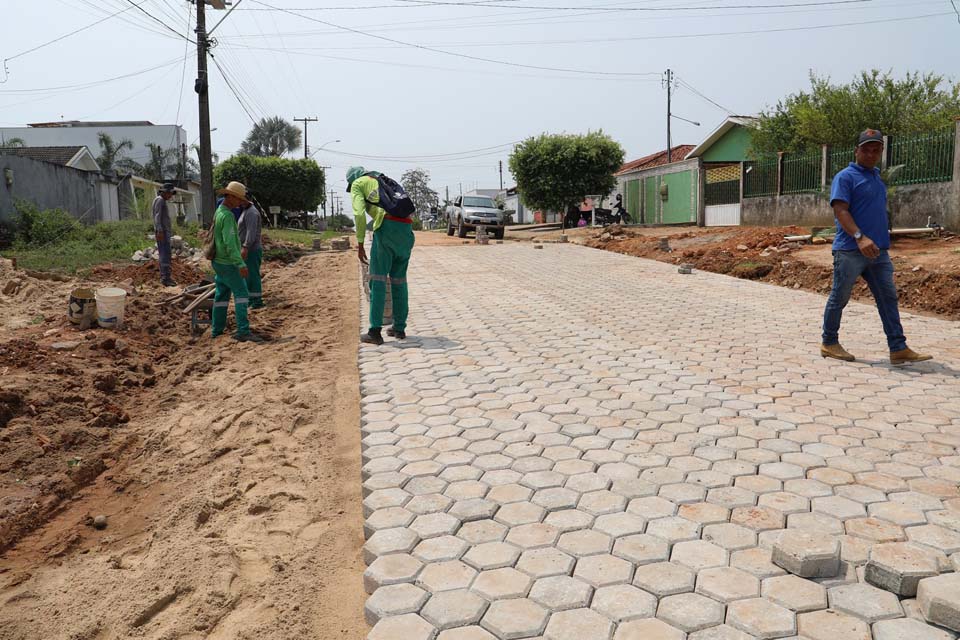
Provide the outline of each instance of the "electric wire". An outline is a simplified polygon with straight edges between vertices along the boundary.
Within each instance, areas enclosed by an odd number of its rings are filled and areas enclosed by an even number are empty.
[[[161,64],[136,71],[109,78],[95,81],[76,84],[42,88],[22,89],[12,89],[0,90],[0,94],[49,93],[59,92],[67,90],[74,90],[83,89],[108,83],[128,78],[166,67],[172,64],[179,64],[182,58],[178,56]]]
[[[956,14],[958,23],[960,23],[960,7],[959,9],[955,1],[956,0],[950,0],[951,5],[953,9]]]
[[[574,69],[525,64],[486,58],[448,51],[414,43],[410,43],[388,37],[366,32],[350,27],[344,26],[284,9],[275,8],[279,11],[308,20],[367,37],[381,40],[425,51],[456,57],[494,64],[547,71],[588,75],[598,75],[618,77],[658,76],[660,72],[617,72]],[[260,0],[252,0],[256,3],[265,6],[272,6]]]
[[[257,120],[248,108],[234,87],[220,63],[215,56],[211,53],[210,57],[219,71],[225,83],[250,120],[252,124],[256,124]]]
[[[679,77],[677,77],[678,84],[693,92],[693,93],[714,106],[730,115],[736,115],[733,111],[716,102],[698,90],[683,79]]]
[[[194,44],[198,44],[194,41],[190,40],[189,36],[180,33],[152,14],[141,7],[132,0],[125,0],[130,4],[167,30],[180,37],[186,39]],[[206,0],[198,0],[202,2]]]

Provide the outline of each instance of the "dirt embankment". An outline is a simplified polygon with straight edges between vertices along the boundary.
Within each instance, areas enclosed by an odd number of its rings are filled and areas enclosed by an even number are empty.
[[[832,284],[832,261],[829,244],[809,245],[784,241],[784,236],[809,233],[809,229],[794,227],[765,228],[747,227],[681,231],[659,236],[645,235],[615,226],[594,233],[582,242],[587,246],[677,264],[690,263],[697,269],[827,294]],[[946,234],[940,237],[895,239],[890,253],[895,266],[895,279],[902,306],[915,311],[937,314],[952,319],[960,319],[960,237]],[[873,300],[866,283],[860,280],[854,289],[853,298],[860,300]],[[660,244],[665,238],[670,250],[664,250]]]
[[[288,266],[274,265],[264,290],[269,307],[251,314],[254,328],[274,338],[268,345],[239,344],[227,337],[191,336],[188,316],[153,305],[171,292],[155,285],[148,265],[95,270],[87,281],[97,286],[140,280],[148,284],[128,299],[125,329],[77,331],[65,321],[66,295],[78,282],[29,282],[42,291],[28,303],[7,297],[3,302],[14,310],[27,303],[38,320],[18,329],[0,328],[0,634],[1,640],[160,638],[359,638],[364,637],[361,547],[363,543],[359,471],[359,405],[356,363],[357,273],[353,253],[325,253],[306,256]],[[186,285],[198,274],[174,271]],[[106,515],[105,529],[93,527],[97,515]]]

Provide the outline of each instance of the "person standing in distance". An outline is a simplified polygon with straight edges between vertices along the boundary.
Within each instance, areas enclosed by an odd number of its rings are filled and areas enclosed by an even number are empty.
[[[933,357],[915,352],[908,347],[899,315],[897,290],[894,281],[894,267],[889,255],[890,237],[888,222],[886,186],[881,178],[879,168],[884,146],[882,132],[868,128],[859,135],[855,152],[855,160],[833,178],[831,193],[831,205],[834,211],[837,229],[833,245],[834,268],[832,289],[825,307],[820,352],[822,357],[850,361],[856,359],[838,343],[842,313],[850,298],[853,287],[859,277],[863,277],[874,297],[887,340],[892,365],[929,360]]]
[[[163,286],[168,287],[173,287],[177,284],[172,278],[172,253],[171,249],[172,229],[172,222],[169,214],[168,201],[175,195],[175,185],[166,182],[161,188],[152,205],[152,212],[156,241],[158,250],[160,275]]]

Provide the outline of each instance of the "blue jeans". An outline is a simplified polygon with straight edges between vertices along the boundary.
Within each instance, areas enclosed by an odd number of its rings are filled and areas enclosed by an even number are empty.
[[[850,298],[852,289],[858,278],[862,276],[866,282],[875,300],[886,337],[890,352],[901,350],[907,347],[899,314],[897,293],[893,278],[894,268],[887,250],[881,250],[879,256],[874,259],[868,258],[858,251],[833,251],[834,263],[833,286],[824,311],[822,342],[825,346],[837,344],[842,313]]]
[[[165,231],[163,241],[157,243],[159,262],[159,268],[162,282],[171,279],[171,239],[169,233]]]

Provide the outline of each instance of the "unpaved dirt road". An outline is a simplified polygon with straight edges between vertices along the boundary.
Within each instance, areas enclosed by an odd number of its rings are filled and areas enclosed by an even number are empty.
[[[198,351],[207,365],[165,387],[164,376],[147,396],[152,406],[130,410],[131,421],[122,427],[134,437],[96,480],[64,503],[51,519],[0,555],[0,640],[111,640],[123,638],[284,640],[364,637],[361,547],[363,543],[359,469],[360,461],[357,350],[358,292],[356,258],[352,252],[310,255],[289,266],[274,269],[266,288],[271,306],[252,315],[254,327],[268,327],[275,340],[267,345],[238,344],[224,337],[210,344],[208,335],[169,359],[195,360]],[[89,527],[91,515],[108,515],[106,530]]]

